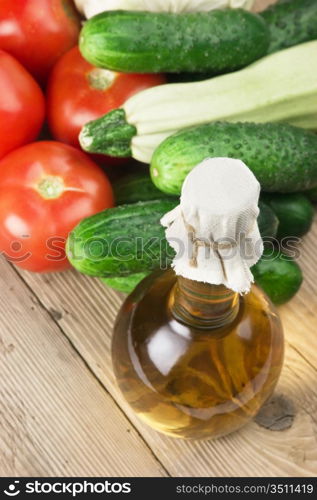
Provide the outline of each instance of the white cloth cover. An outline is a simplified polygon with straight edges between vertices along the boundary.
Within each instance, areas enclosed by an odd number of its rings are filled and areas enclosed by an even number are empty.
[[[197,11],[209,11],[218,8],[223,8],[227,7],[234,8],[241,8],[250,9],[254,3],[254,0],[75,0],[78,9],[85,14],[86,18],[89,18],[103,11],[116,10],[136,10],[158,12],[171,12],[175,13]]]
[[[260,190],[260,185],[251,170],[240,160],[228,158],[212,158],[204,161],[194,168],[185,179],[182,189],[180,204],[161,219],[161,224],[166,228],[166,238],[176,253],[172,266],[177,274],[189,279],[216,284],[222,284],[239,293],[247,293],[250,289],[251,284],[254,280],[250,269],[259,259],[263,252],[263,244],[258,227],[257,218],[259,213],[258,202]]]

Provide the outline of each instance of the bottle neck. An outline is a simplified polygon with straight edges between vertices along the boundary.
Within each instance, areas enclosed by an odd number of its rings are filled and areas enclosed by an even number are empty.
[[[171,311],[174,317],[180,321],[192,327],[201,328],[221,328],[230,324],[237,316],[239,309],[239,295],[223,285],[213,285],[206,283],[190,280],[184,277],[178,276],[174,291],[171,307]]]

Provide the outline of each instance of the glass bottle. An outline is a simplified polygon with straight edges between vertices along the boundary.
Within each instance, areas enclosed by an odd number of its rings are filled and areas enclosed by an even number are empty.
[[[112,353],[114,371],[120,388],[126,400],[142,420],[156,430],[175,437],[192,439],[217,438],[238,429],[255,416],[263,404],[272,393],[278,380],[283,362],[283,332],[278,314],[271,302],[261,289],[253,284],[248,294],[240,294],[223,285],[195,280],[179,275],[170,270],[156,272],[141,282],[124,303],[118,316],[114,330]]]

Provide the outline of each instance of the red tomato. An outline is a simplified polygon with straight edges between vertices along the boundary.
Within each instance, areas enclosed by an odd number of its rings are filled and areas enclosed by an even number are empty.
[[[59,140],[75,146],[79,146],[78,135],[83,125],[89,121],[93,120],[122,105],[132,95],[146,88],[165,83],[165,79],[162,75],[152,74],[128,74],[118,73],[108,70],[94,67],[81,56],[77,46],[69,51],[57,62],[50,76],[48,87],[48,119],[51,131],[54,137]]]
[[[45,108],[45,102],[43,94],[40,88],[33,78],[23,67],[20,63],[9,54],[0,50],[0,151],[0,159],[10,151],[27,143],[32,141],[38,136],[44,120]]]
[[[80,29],[80,19],[74,8],[72,0],[0,0],[0,48],[6,50],[13,55],[41,82],[45,82],[51,68],[58,58],[77,43]]]
[[[84,153],[70,146],[52,141],[44,141],[27,145],[8,154],[0,163],[0,251],[12,262],[22,268],[32,271],[40,272],[59,271],[69,268],[70,264],[65,255],[65,242],[68,234],[80,220],[113,205],[112,188],[104,172]]]

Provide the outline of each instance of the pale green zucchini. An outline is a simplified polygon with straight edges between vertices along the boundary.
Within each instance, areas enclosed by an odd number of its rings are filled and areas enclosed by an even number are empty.
[[[167,137],[181,129],[219,120],[235,122],[239,121],[268,122],[284,121],[307,129],[317,129],[317,41],[311,41],[272,54],[237,72],[216,77],[202,82],[161,85],[141,92],[128,99],[121,108],[113,111],[96,120],[85,125],[80,135],[80,141],[83,149],[92,152],[109,154],[113,156],[132,156],[140,161],[149,163],[156,147]]]
[[[244,8],[250,10],[256,0],[109,0],[75,0],[76,6],[80,12],[84,14],[86,18],[89,18],[105,11],[112,10],[130,10],[139,11],[162,12],[170,12],[174,13],[189,12],[204,12],[216,9],[228,7],[231,8]]]

